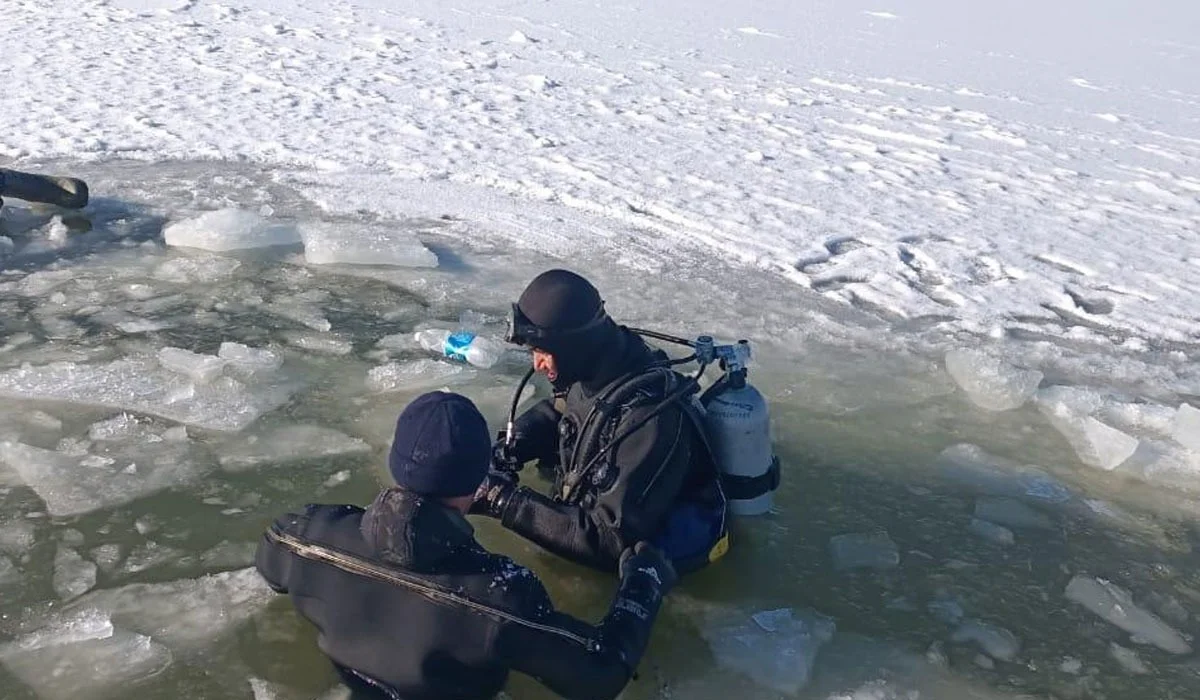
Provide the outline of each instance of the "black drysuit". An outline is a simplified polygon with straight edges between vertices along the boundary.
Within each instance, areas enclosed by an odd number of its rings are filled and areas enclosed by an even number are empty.
[[[261,541],[256,558],[257,569],[275,591],[290,594],[297,611],[319,629],[318,644],[357,697],[414,700],[482,700],[497,695],[511,670],[530,675],[567,699],[611,700],[623,689],[643,654],[663,594],[654,570],[634,568],[621,583],[611,610],[597,627],[556,611],[538,577],[506,557],[490,553],[476,542],[470,525],[458,513],[399,488],[385,489],[367,509],[346,505],[309,505],[302,514],[289,514],[277,520]]]
[[[541,459],[540,470],[555,482],[551,498],[522,486],[512,494],[499,517],[504,526],[559,556],[600,570],[615,571],[622,550],[643,539],[663,549],[681,574],[699,568],[722,554],[726,543],[726,502],[715,465],[689,396],[675,401],[639,428],[632,429],[658,407],[672,382],[680,386],[686,378],[665,368],[654,370],[664,381],[653,381],[615,408],[612,420],[602,425],[594,419],[600,448],[628,430],[634,430],[612,450],[594,461],[597,450],[576,449],[593,411],[618,396],[611,389],[668,358],[663,352],[652,350],[637,334],[618,326],[605,345],[606,353],[582,380],[527,410],[514,424],[514,456],[520,463]],[[594,462],[584,474],[585,464]]]

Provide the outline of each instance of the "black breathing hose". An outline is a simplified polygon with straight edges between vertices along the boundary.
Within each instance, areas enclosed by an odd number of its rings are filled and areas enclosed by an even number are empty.
[[[510,407],[509,416],[506,429],[505,443],[507,447],[512,448],[514,437],[514,427],[516,416],[516,411],[525,387],[535,373],[535,369],[532,365],[525,374],[517,387],[511,402]]]

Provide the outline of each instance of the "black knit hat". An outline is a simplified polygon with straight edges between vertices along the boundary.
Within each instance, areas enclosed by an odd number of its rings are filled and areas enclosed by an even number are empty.
[[[442,498],[465,496],[474,493],[486,475],[491,460],[491,440],[486,421],[474,404],[464,396],[448,392],[431,392],[422,395],[410,403],[399,416],[389,457],[389,469],[396,484],[422,496]]]
[[[554,356],[559,374],[558,383],[565,384],[588,379],[591,369],[602,355],[611,348],[619,334],[616,325],[605,313],[603,301],[597,289],[585,278],[569,270],[553,269],[539,275],[524,289],[513,312],[522,316],[525,322],[539,331],[525,342]]]

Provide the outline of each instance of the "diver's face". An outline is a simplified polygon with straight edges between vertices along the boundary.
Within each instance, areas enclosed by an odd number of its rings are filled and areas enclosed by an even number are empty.
[[[543,350],[534,348],[533,351],[533,366],[536,371],[544,375],[552,382],[556,380],[558,376],[558,372],[554,356]]]

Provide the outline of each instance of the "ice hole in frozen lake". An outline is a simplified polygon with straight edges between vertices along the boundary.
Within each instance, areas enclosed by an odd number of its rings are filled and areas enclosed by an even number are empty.
[[[772,402],[774,436],[785,467],[774,514],[734,524],[738,544],[726,560],[682,589],[723,607],[719,618],[741,641],[715,644],[689,622],[689,605],[669,601],[653,656],[668,686],[704,699],[703,685],[735,684],[746,697],[773,697],[772,692],[924,693],[935,698],[974,684],[956,671],[986,649],[1005,673],[1019,678],[1024,654],[1055,668],[1068,652],[1102,667],[1111,650],[1077,648],[1100,617],[1064,597],[1061,570],[1100,564],[1115,573],[1130,564],[1176,566],[1190,549],[1179,524],[1193,518],[1196,460],[1188,395],[1200,394],[1200,379],[1169,360],[1108,347],[977,338],[930,329],[890,333],[888,323],[763,274],[717,263],[634,275],[594,252],[568,261],[487,238],[487,218],[461,209],[449,220],[383,221],[324,212],[296,193],[249,171],[232,195],[199,165],[93,165],[92,179],[116,191],[137,191],[138,207],[105,202],[86,236],[51,259],[20,250],[39,229],[16,236],[1,281],[0,395],[1,585],[25,602],[108,595],[115,582],[193,580],[243,559],[266,519],[316,499],[366,503],[384,480],[382,461],[399,408],[422,391],[446,387],[474,398],[497,430],[523,366],[519,352],[488,369],[459,364],[422,348],[412,334],[424,328],[466,329],[501,337],[506,306],[533,275],[550,266],[569,266],[592,277],[621,322],[678,334],[750,339],[756,349],[750,377]],[[157,675],[199,620],[176,626],[166,614],[162,628],[124,627],[107,637],[57,643],[45,660],[65,674],[47,696],[70,692],[82,669],[115,656],[130,660],[128,677]],[[596,617],[612,591],[608,580],[561,563],[481,521],[480,539],[536,567],[565,608]],[[1171,628],[1194,634],[1187,585],[1147,575],[1120,582],[1133,601],[1168,595],[1186,608]],[[309,638],[299,633],[273,651],[223,650],[247,663],[297,668],[314,659]],[[861,650],[856,634],[869,635],[881,668],[907,668],[909,676],[854,674],[845,669]],[[762,625],[780,610],[812,610],[837,622],[830,642],[805,613],[770,631]],[[233,208],[238,240],[225,243],[204,212]],[[46,670],[36,657],[12,653],[9,671],[26,683]],[[191,221],[192,240],[210,250],[164,244],[163,228]],[[797,669],[764,668],[752,657],[786,648],[797,658]],[[965,626],[948,626],[933,612],[952,599]],[[146,682],[152,697],[171,697],[170,672]],[[271,222],[286,215],[298,236],[283,242]],[[1047,630],[1041,621],[1065,608],[1070,624]],[[330,679],[301,673],[315,697]],[[377,247],[399,243],[402,254],[380,260]],[[82,534],[82,543],[59,542],[67,526]],[[713,658],[723,670],[719,681],[707,675]],[[150,173],[159,186],[133,188]],[[539,383],[524,402],[547,394]]]

